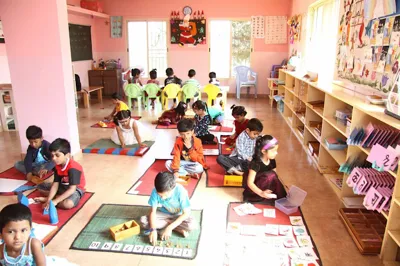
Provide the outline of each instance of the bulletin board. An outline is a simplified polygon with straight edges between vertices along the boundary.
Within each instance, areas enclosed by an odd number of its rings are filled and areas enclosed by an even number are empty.
[[[400,0],[377,1],[365,0],[341,0],[336,64],[335,73],[335,78],[339,80],[344,81],[345,85],[350,84],[354,85],[355,90],[366,95],[372,93],[387,94],[392,86],[394,77],[399,67],[400,47]]]

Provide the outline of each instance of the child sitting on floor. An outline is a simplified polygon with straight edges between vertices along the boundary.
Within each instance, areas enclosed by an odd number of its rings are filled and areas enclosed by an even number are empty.
[[[217,160],[218,164],[224,168],[228,174],[233,174],[242,176],[248,169],[248,165],[252,160],[256,139],[261,133],[263,129],[263,126],[260,120],[254,118],[249,121],[246,129],[239,136],[236,141],[236,146],[231,155],[228,156],[224,155],[218,155]]]
[[[177,128],[180,136],[176,139],[173,150],[174,154],[173,160],[168,160],[166,163],[166,167],[169,171],[174,173],[174,174],[177,179],[181,176],[190,176],[194,178],[199,179],[202,172],[207,168],[204,157],[203,152],[203,148],[200,140],[194,136],[194,121],[187,119],[183,119],[178,122]]]
[[[215,136],[209,132],[209,130],[208,126],[212,123],[212,119],[209,113],[208,112],[207,104],[201,100],[197,100],[192,106],[193,110],[195,114],[194,121],[195,119],[195,124],[194,133],[197,138],[201,139],[203,145],[204,144],[215,144],[214,140]]]
[[[232,115],[235,119],[234,123],[235,129],[235,133],[225,140],[225,144],[230,146],[234,146],[237,138],[247,127],[249,120],[245,118],[245,117],[247,113],[245,109],[245,107],[241,106],[232,105],[231,107],[232,111]]]
[[[168,126],[172,124],[177,124],[180,120],[184,118],[186,110],[187,110],[187,104],[183,102],[179,102],[178,106],[169,110],[163,112],[161,116],[158,119],[156,123],[160,125]]]
[[[254,157],[249,166],[248,176],[244,178],[244,185],[245,189],[243,193],[243,200],[251,202],[259,202],[286,197],[286,191],[275,172],[276,164],[275,158],[278,153],[278,141],[270,135],[265,135],[257,140],[255,150]]]
[[[56,265],[60,266],[75,265],[62,258],[45,256],[44,251],[44,245],[39,239],[35,238],[32,228],[32,214],[29,207],[19,203],[7,205],[0,212],[0,235],[4,242],[5,243],[0,244],[0,265],[33,266]]]
[[[26,175],[26,179],[31,182],[33,176],[37,176],[41,178],[54,168],[54,163],[51,159],[51,154],[49,148],[50,143],[43,139],[43,133],[41,128],[34,125],[27,127],[26,134],[26,138],[28,139],[29,143],[24,161],[18,161],[14,167],[19,171]]]
[[[190,202],[187,190],[181,185],[176,183],[176,178],[170,172],[159,172],[155,178],[154,185],[155,187],[152,192],[148,202],[151,207],[151,210],[148,216],[142,216],[140,220],[143,228],[148,229],[144,232],[149,234],[149,239],[151,244],[156,245],[158,241],[158,230],[163,229],[160,239],[168,241],[173,231],[180,233],[183,237],[187,237],[192,230],[196,229],[197,225],[191,214]]]
[[[50,201],[53,201],[54,205],[62,209],[70,209],[76,207],[83,196],[85,192],[85,188],[86,182],[82,167],[80,164],[72,159],[70,154],[71,150],[70,143],[64,139],[58,138],[50,144],[49,150],[50,149],[55,166],[54,171],[54,183],[49,183],[45,182],[38,185],[38,189],[42,195],[47,197],[38,197],[34,199],[37,201],[42,202],[45,209],[49,208]]]
[[[152,140],[152,134],[147,134],[146,130],[140,121],[134,120],[136,119],[131,118],[131,113],[128,109],[117,113],[115,117],[114,122],[116,126],[111,136],[111,140],[116,144],[124,148],[129,145],[139,144],[140,147],[144,147],[148,146],[142,141]],[[141,136],[145,136],[146,140],[142,140]]]
[[[116,115],[119,111],[128,110],[129,110],[129,108],[127,104],[121,100],[121,96],[117,93],[113,93],[112,96],[112,101],[115,105],[114,109],[113,110],[109,116],[103,118],[109,121],[112,121]]]

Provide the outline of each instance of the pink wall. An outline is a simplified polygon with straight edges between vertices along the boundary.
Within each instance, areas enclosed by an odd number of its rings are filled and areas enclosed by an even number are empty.
[[[290,15],[291,0],[281,0],[278,5],[276,0],[221,0],[215,1],[209,0],[192,3],[182,0],[163,1],[157,0],[139,0],[135,1],[127,0],[119,0],[118,2],[111,0],[103,0],[104,12],[110,15],[118,15],[123,16],[124,20],[123,37],[118,39],[111,39],[109,25],[105,25],[105,20],[100,19],[96,19],[95,34],[97,41],[96,49],[97,59],[101,57],[104,59],[121,58],[124,67],[128,67],[126,31],[126,20],[140,20],[163,19],[168,20],[172,10],[181,12],[182,8],[189,4],[193,10],[203,10],[207,19],[250,19],[251,16],[258,15]],[[184,47],[182,48],[177,45],[169,45],[169,60],[168,65],[174,68],[176,75],[184,79],[187,77],[187,72],[190,67],[196,69],[197,77],[201,83],[208,83],[209,63],[209,58],[208,45],[199,45],[195,48],[191,47]],[[268,92],[267,85],[267,79],[272,65],[280,63],[287,55],[288,45],[265,45],[263,39],[254,39],[254,51],[252,55],[252,67],[259,75],[259,94],[265,94]],[[231,86],[231,93],[235,90],[234,86]],[[232,81],[226,81],[226,84],[232,84]],[[159,71],[163,73],[164,69]]]
[[[67,138],[71,143],[72,153],[76,153],[80,150],[72,75],[68,27],[68,21],[65,1],[44,0],[38,1],[10,0],[1,0],[0,5],[0,12],[7,44],[7,53],[13,88],[22,152],[25,152],[28,145],[25,135],[26,128],[33,123],[43,128],[45,138],[51,141],[58,137]],[[25,40],[34,40],[29,43]],[[36,10],[43,12],[44,16]]]
[[[302,58],[304,59],[305,55],[306,44],[306,40],[307,28],[306,28],[308,7],[313,3],[317,1],[315,0],[293,0],[291,8],[291,11],[290,16],[301,14],[303,15],[303,22],[300,41],[296,42],[293,44],[289,44],[289,57],[292,52],[293,49],[297,50],[298,52],[302,54]]]

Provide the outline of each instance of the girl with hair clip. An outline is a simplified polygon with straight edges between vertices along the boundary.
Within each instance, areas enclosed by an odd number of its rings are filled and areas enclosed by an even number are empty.
[[[202,144],[213,144],[217,143],[214,140],[215,136],[209,132],[208,126],[212,123],[212,119],[210,114],[209,113],[208,108],[206,103],[200,100],[197,100],[197,101],[193,103],[192,107],[195,114],[194,121],[195,119],[195,125],[194,132],[196,137],[202,140]]]
[[[186,110],[187,110],[187,104],[183,102],[178,102],[180,103],[176,107],[169,110],[163,112],[162,114],[155,123],[161,125],[168,126],[172,124],[177,124],[180,120],[184,118]]]
[[[243,194],[243,200],[247,202],[269,202],[272,200],[278,199],[286,197],[286,191],[275,171],[276,165],[275,157],[278,155],[278,140],[269,135],[265,135],[257,140],[253,160],[250,162],[248,175],[244,177],[243,182],[245,188]]]
[[[248,121],[250,121],[244,117],[247,115],[247,110],[246,112],[245,107],[241,106],[232,105],[231,107],[232,111],[232,116],[233,116],[235,120],[234,119],[235,133],[225,140],[225,144],[230,146],[234,146],[237,138],[247,127]]]
[[[128,110],[124,110],[119,112],[118,112],[114,118],[114,122],[116,126],[112,134],[111,139],[115,144],[119,145],[123,148],[129,145],[139,144],[140,147],[145,147],[148,146],[142,142],[147,141],[153,140],[152,135],[143,125],[140,121],[136,121],[135,119],[131,118],[131,112]],[[141,135],[146,137],[142,139]]]

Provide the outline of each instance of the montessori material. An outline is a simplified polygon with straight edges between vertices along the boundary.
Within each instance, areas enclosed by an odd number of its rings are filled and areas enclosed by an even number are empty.
[[[268,261],[267,265],[322,265],[316,245],[313,241],[300,209],[290,216],[288,216],[272,206],[261,204],[254,204],[254,209],[264,210],[255,214],[243,215],[238,214],[234,209],[245,204],[241,203],[230,203],[228,206],[227,225],[225,243],[225,257],[224,265],[245,265],[253,258],[255,254],[262,254]],[[269,215],[265,216],[264,213],[274,213],[274,215]]]
[[[158,173],[163,171],[167,171],[165,164],[166,160],[157,159],[146,171],[133,185],[127,192],[127,194],[134,195],[150,196],[152,191],[154,188],[154,179]],[[190,182],[187,182],[187,185],[183,184],[185,188],[188,192],[189,198],[191,198],[197,186],[200,179],[191,178]]]
[[[140,225],[134,220],[133,220],[114,226],[110,227],[110,233],[115,242],[117,242],[127,238],[131,237],[140,233]]]
[[[371,254],[379,254],[381,250],[386,224],[386,219],[382,215],[375,212],[362,209],[344,208],[339,210],[339,216],[342,220],[356,245],[359,250],[363,255]]]
[[[167,126],[165,125],[161,125],[157,124],[156,129],[177,129],[177,124],[171,124]]]
[[[153,141],[144,141],[143,143],[147,145],[147,147],[140,148],[138,144],[131,145],[127,145],[126,148],[121,148],[121,146],[116,144],[110,139],[100,139],[81,150],[84,153],[105,154],[112,155],[116,155],[139,156],[143,156],[151,147],[155,142]]]
[[[145,234],[145,229],[140,228],[140,233],[123,239],[117,242],[112,237],[109,232],[110,228],[117,224],[122,224],[134,220],[139,221],[141,216],[149,215],[151,206],[120,205],[118,204],[103,204],[96,212],[76,238],[70,248],[73,249],[91,251],[100,251],[133,254],[137,254],[168,257],[187,259],[194,259],[196,256],[201,233],[202,210],[192,210],[191,213],[197,224],[196,229],[190,232],[186,239],[173,231],[171,237],[168,241],[159,241],[154,247],[150,244],[148,235]]]
[[[59,222],[57,223],[58,228],[52,236],[47,238],[42,241],[46,246],[50,241],[63,226],[80,210],[93,195],[94,193],[90,192],[86,192],[80,200],[77,206],[69,210],[57,209]],[[43,214],[43,209],[42,204],[38,203],[34,203],[29,205],[29,207],[32,213],[32,221],[39,224],[47,225],[51,225],[49,220],[49,216]],[[42,196],[39,191],[35,191],[27,196],[31,199]]]
[[[42,182],[53,175],[53,172],[51,171],[47,174],[41,179],[34,177],[31,182],[26,180],[26,176],[13,167],[1,173],[0,174],[0,195],[14,195],[16,191],[17,192],[21,190],[18,189],[24,186],[32,186],[32,187],[41,182]]]
[[[299,188],[293,185],[292,185],[289,190],[286,197],[284,198],[279,199],[275,201],[275,207],[287,215],[290,215],[298,211],[298,209],[302,204],[307,194],[308,193]]]

